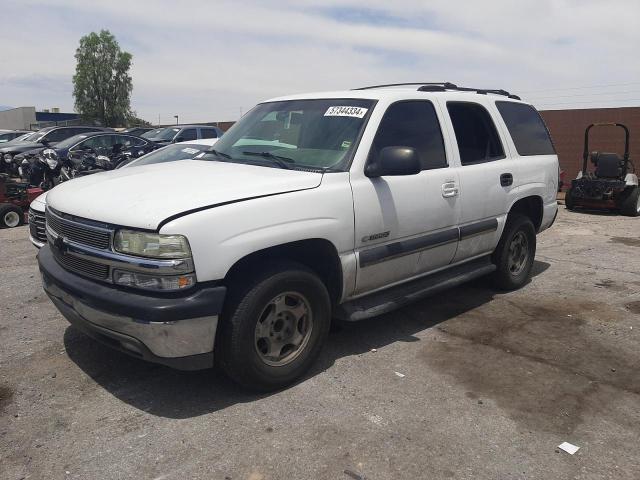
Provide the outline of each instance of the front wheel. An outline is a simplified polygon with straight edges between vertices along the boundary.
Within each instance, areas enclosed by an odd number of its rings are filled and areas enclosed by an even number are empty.
[[[494,274],[494,280],[498,287],[505,290],[512,290],[520,288],[529,280],[536,250],[536,233],[532,222],[527,216],[520,214],[509,214],[500,241],[493,255],[493,261],[497,268]]]
[[[24,214],[22,210],[14,205],[10,204],[0,204],[0,228],[13,228],[23,224],[24,220]]]
[[[229,303],[221,322],[215,349],[218,363],[227,375],[243,386],[252,390],[269,391],[282,388],[292,383],[305,373],[318,355],[329,331],[331,316],[331,305],[326,287],[316,274],[301,264],[284,262],[264,267],[251,281],[243,278],[229,286]]]

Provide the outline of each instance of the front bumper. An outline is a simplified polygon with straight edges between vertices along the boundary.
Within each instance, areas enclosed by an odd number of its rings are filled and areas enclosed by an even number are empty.
[[[134,292],[85,279],[62,268],[55,260],[49,246],[45,245],[38,253],[38,261],[45,292],[68,321],[92,338],[128,354],[153,362],[184,370],[196,370],[213,366],[213,347],[218,320],[226,293],[226,286],[196,286],[184,292],[160,295]]]
[[[31,235],[30,234],[29,239],[33,246],[34,246],[39,249],[43,247],[45,243],[38,240]]]

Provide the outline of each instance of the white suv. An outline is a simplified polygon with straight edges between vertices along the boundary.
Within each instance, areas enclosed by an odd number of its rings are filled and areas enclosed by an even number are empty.
[[[301,377],[318,355],[333,318],[354,321],[379,315],[422,297],[482,275],[491,274],[500,288],[515,289],[528,282],[535,254],[536,234],[552,225],[557,213],[558,160],[545,126],[535,108],[504,91],[464,89],[451,84],[414,84],[282,97],[259,104],[227,132],[207,155],[198,159],[118,170],[61,184],[48,194],[46,220],[48,243],[38,254],[44,289],[67,319],[92,337],[132,355],[185,370],[217,365],[240,384],[262,390],[277,389]]]

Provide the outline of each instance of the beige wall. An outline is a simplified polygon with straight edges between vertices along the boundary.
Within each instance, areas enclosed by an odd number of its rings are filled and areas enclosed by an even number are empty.
[[[29,130],[31,124],[36,122],[35,107],[20,107],[0,112],[0,129]]]

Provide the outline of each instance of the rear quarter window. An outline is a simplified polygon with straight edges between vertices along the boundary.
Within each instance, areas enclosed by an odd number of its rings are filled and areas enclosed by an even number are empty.
[[[505,123],[512,138],[518,154],[522,156],[547,155],[552,155],[556,153],[545,124],[536,109],[529,105],[511,102],[497,101],[496,105]]]
[[[201,131],[201,138],[205,139],[210,138],[217,138],[218,136],[217,131],[214,129],[210,129],[202,128]]]

